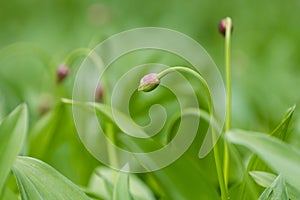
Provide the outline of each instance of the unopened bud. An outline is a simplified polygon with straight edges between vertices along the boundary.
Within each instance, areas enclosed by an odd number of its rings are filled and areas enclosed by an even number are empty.
[[[147,92],[151,91],[157,87],[160,83],[160,81],[156,73],[151,73],[146,75],[141,79],[140,84],[138,87],[138,91],[142,91]]]
[[[68,67],[62,64],[58,67],[57,72],[57,83],[61,83],[67,76],[69,72],[69,71]]]
[[[233,23],[232,23],[230,18],[224,18],[224,20],[223,18],[219,24],[219,25],[218,29],[219,27],[219,32],[223,35],[225,36],[226,32],[226,24],[229,19],[231,23],[231,27],[230,28],[232,33],[233,29]]]
[[[102,102],[103,100],[104,90],[102,85],[98,85],[96,89],[95,100],[98,102]]]

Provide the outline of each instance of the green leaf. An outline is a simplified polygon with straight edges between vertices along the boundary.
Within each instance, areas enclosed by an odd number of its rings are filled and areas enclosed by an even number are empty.
[[[88,188],[88,190],[104,199],[112,199],[114,187],[114,183],[113,182],[116,171],[113,171],[115,170],[105,167],[102,166],[97,168],[91,177]],[[129,177],[129,187],[130,193],[133,198],[133,199],[140,200],[154,200],[155,198],[152,192],[147,185],[134,174],[130,174]]]
[[[44,115],[34,124],[29,133],[29,142],[27,155],[41,160],[49,164],[65,175],[66,177],[70,178],[77,183],[82,185],[86,184],[91,172],[99,163],[86,149],[83,145],[76,132],[76,130],[72,115],[70,111],[70,107],[58,101],[52,109]],[[73,165],[77,167],[69,167]]]
[[[300,166],[300,151],[274,137],[269,136],[265,134],[259,133],[240,130],[231,130],[226,135],[227,140],[233,143],[237,144],[242,145],[248,148],[258,155],[264,162],[279,174],[280,174],[284,177],[286,181],[295,187],[300,189],[300,179],[296,176],[299,172]]]
[[[88,200],[89,198],[77,186],[53,168],[45,163],[39,160],[29,157],[21,157],[23,156],[17,158],[13,167],[13,172],[16,178],[21,195],[22,199],[26,200],[45,199],[53,199]]]
[[[270,187],[273,182],[276,178],[276,175],[271,173],[260,171],[252,171],[250,172],[249,172],[251,176],[257,184],[263,187]],[[300,199],[300,190],[295,188],[289,184],[287,184],[287,189],[289,198],[292,200]]]
[[[63,104],[59,102],[55,107],[38,121],[35,125],[30,132],[29,137],[29,148],[28,146],[29,155],[36,158],[40,159],[44,158],[45,154],[47,155],[47,150],[49,150],[51,144],[53,147],[53,142],[55,135],[58,131],[57,130],[59,127],[59,123],[65,122],[64,121],[65,116],[64,115]]]
[[[282,176],[279,175],[270,186],[271,187],[266,188],[264,192],[263,192],[259,198],[259,200],[272,200],[276,199],[281,200],[288,200],[289,198],[287,192],[287,191],[284,180],[283,180]]]
[[[287,112],[285,114],[280,124],[272,131],[271,136],[277,137],[278,138],[282,140],[282,141],[286,141],[286,139],[290,136],[287,133],[288,128],[293,115],[296,107],[296,105],[292,106],[294,107],[289,108]]]
[[[250,171],[249,173],[254,180],[257,184],[263,187],[269,187],[275,179],[276,177],[276,175],[271,173],[260,171]]]
[[[244,179],[239,189],[241,198],[243,199],[249,196],[250,196],[250,194],[248,188],[252,186],[248,185],[252,183],[246,180],[250,178],[248,172],[251,171],[255,170],[264,171],[271,171],[269,167],[255,154],[253,154],[250,159],[243,179]],[[284,141],[289,137],[287,133],[288,128],[294,112],[296,107],[295,104],[293,107],[289,108],[285,114],[284,115],[281,121],[278,125],[270,134],[271,135],[280,139]]]
[[[28,113],[26,104],[22,104],[17,107],[14,111],[3,120],[0,126],[0,183],[0,194],[2,190],[7,177],[16,158],[23,146],[24,141],[26,136],[28,121]]]
[[[187,154],[183,154],[180,158],[170,165],[160,170],[147,174],[151,180],[151,184],[157,191],[162,196],[167,199],[193,199],[197,196],[197,199],[218,199],[219,195],[211,180],[215,172],[211,173],[208,173],[201,168],[196,161],[195,161]],[[128,140],[120,134],[120,139],[126,147],[135,152],[147,152],[146,149],[151,147],[148,145],[155,145],[155,149],[161,148],[158,143],[152,142],[150,138],[147,143],[134,142],[133,140]]]
[[[118,175],[116,183],[113,194],[113,200],[121,200],[119,199],[126,200],[132,200],[132,198],[129,191],[129,175],[127,173],[119,172]]]
[[[272,131],[270,135],[278,138],[283,141],[287,141],[286,140],[288,137],[287,132],[289,124],[291,120],[296,107],[295,104],[294,106],[288,109],[279,125]],[[248,171],[253,170],[257,170],[264,171],[268,170],[268,168],[265,164],[265,163],[261,161],[262,160],[258,158],[257,155],[253,155],[250,160],[247,169]]]

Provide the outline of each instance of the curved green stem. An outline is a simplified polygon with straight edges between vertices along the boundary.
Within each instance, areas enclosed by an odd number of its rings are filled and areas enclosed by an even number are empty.
[[[180,66],[176,66],[174,67],[168,68],[157,74],[158,79],[159,79],[172,72],[179,71],[188,73],[194,76],[201,81],[201,82],[204,86],[206,93],[208,97],[208,106],[209,112],[211,116],[210,122],[210,124],[213,118],[214,120],[214,113],[212,99],[211,93],[210,93],[208,85],[204,78],[197,72],[189,68]],[[221,162],[219,154],[218,145],[216,144],[213,149],[214,151],[215,161],[217,172],[218,179],[221,191],[221,196],[223,200],[227,200],[227,191],[224,180],[223,175]],[[216,133],[213,125],[212,128],[212,134],[213,140],[215,143],[216,139]]]
[[[77,59],[81,56],[87,56],[91,58],[97,67],[102,65],[102,61],[100,57],[91,49],[87,48],[80,48],[76,49],[70,53],[69,54],[64,61],[65,66],[71,68],[76,60]]]
[[[89,55],[89,54],[91,51],[91,49],[85,48],[80,48],[76,49],[73,51],[66,57],[65,62],[64,62],[67,67],[71,67],[72,65],[79,56],[85,56]]]
[[[175,67],[168,68],[157,74],[158,79],[160,79],[169,73],[177,71],[180,71],[188,73],[194,76],[201,81],[201,82],[204,86],[206,94],[209,98],[209,104],[208,102],[209,110],[209,111],[212,115],[213,113],[213,109],[211,95],[209,90],[208,85],[204,78],[197,72],[189,68],[180,66],[173,66]]]
[[[226,114],[225,129],[225,133],[230,130],[231,118],[231,84],[230,79],[231,81],[230,72],[230,47],[231,31],[232,23],[231,18],[227,17],[225,25],[226,25],[225,40],[225,58],[226,78],[226,92],[227,96],[226,103]],[[224,143],[224,170],[223,168],[224,174],[224,180],[226,188],[226,190],[228,190],[228,186],[229,168],[229,154],[227,144],[225,140]]]

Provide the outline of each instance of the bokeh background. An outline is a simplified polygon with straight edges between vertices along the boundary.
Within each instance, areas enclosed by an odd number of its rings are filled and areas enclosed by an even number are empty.
[[[223,39],[217,31],[217,25],[221,19],[227,16],[232,17],[234,24],[234,30],[232,42],[232,72],[233,94],[233,126],[241,126],[260,130],[271,127],[274,122],[287,107],[299,102],[300,96],[298,89],[300,84],[299,73],[300,28],[298,23],[299,17],[300,2],[295,0],[287,2],[278,0],[270,2],[264,1],[196,1],[183,2],[178,0],[166,1],[73,1],[69,0],[39,1],[34,0],[22,1],[13,0],[0,2],[0,47],[2,51],[10,45],[17,43],[23,43],[42,50],[50,56],[55,63],[62,59],[72,50],[81,47],[93,47],[113,34],[133,28],[149,26],[155,26],[173,29],[188,35],[202,44],[223,72]],[[1,58],[1,71],[9,71],[7,62],[17,62],[19,57],[35,56],[33,51],[23,50],[8,58]],[[3,91],[3,81],[1,81],[2,103],[8,91]],[[14,71],[4,78],[18,75],[18,71]],[[8,111],[3,108],[1,114]],[[32,73],[28,69],[28,74]],[[259,123],[264,120],[264,124]]]
[[[224,39],[218,32],[218,24],[222,18],[229,16],[233,19],[234,27],[232,42],[232,58],[233,116],[233,127],[263,131],[268,131],[274,128],[286,110],[293,105],[300,103],[300,94],[299,90],[300,82],[300,31],[299,20],[300,0],[284,1],[280,0],[270,1],[241,1],[235,0],[221,1],[213,0],[209,1],[195,0],[188,1],[174,0],[161,1],[113,0],[100,1],[48,0],[43,1],[33,0],[0,1],[0,120],[21,102],[25,101],[29,104],[32,126],[38,119],[44,104],[50,104],[54,102],[51,92],[61,93],[62,88],[56,89],[55,74],[56,68],[72,50],[83,47],[93,48],[100,42],[114,34],[133,28],[151,26],[169,28],[184,33],[202,44],[219,68],[224,78]],[[70,146],[62,146],[51,156],[43,158],[77,183],[84,184],[88,181],[87,176],[76,175],[80,169],[69,170],[63,157],[72,151]],[[300,132],[299,112],[297,108],[293,127],[296,132]],[[97,161],[89,161],[88,170],[96,166]],[[52,160],[55,154],[60,155],[62,160]],[[87,152],[83,152],[81,157],[89,156]],[[81,144],[77,138],[75,146]],[[65,135],[56,140],[64,140]],[[88,167],[78,164],[79,168]]]

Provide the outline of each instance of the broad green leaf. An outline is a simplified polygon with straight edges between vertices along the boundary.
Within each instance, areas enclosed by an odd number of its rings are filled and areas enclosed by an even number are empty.
[[[63,107],[62,103],[59,102],[55,107],[38,121],[30,132],[29,141],[29,155],[36,158],[40,159],[44,157],[45,153],[46,154],[50,147],[50,145],[53,145],[53,141],[56,133],[57,133],[58,124],[62,122],[64,118],[63,111]]]
[[[55,199],[86,200],[90,199],[85,193],[80,190],[78,186],[77,186],[53,168],[45,163],[39,160],[29,157],[25,157],[21,156],[17,158],[13,167],[13,172],[16,178],[21,195],[23,200],[50,199]]]
[[[126,200],[132,200],[129,190],[129,175],[127,173],[119,172],[118,175],[114,189],[113,196],[113,200],[121,200],[119,199]]]
[[[251,176],[257,184],[263,187],[270,187],[272,183],[273,183],[276,178],[276,175],[271,173],[260,171],[253,171],[249,172]],[[286,185],[287,189],[289,198],[292,200],[300,199],[300,190],[295,188],[289,184]]]
[[[16,157],[20,152],[23,146],[24,141],[26,136],[28,121],[27,105],[23,104],[18,106],[14,111],[3,120],[0,126],[0,183],[0,194],[2,190],[7,177],[16,158]]]
[[[297,174],[299,173],[300,165],[300,151],[289,145],[281,141],[276,138],[260,133],[246,131],[240,130],[231,130],[226,135],[228,141],[237,144],[242,145],[248,148],[258,155],[264,162],[279,174],[280,174],[284,177],[286,181],[295,187],[300,189],[300,180]]]
[[[259,198],[259,200],[272,200],[276,199],[281,200],[288,200],[289,198],[287,193],[287,189],[286,188],[285,183],[282,177],[279,175],[270,186],[271,187],[266,188],[264,192],[263,192]]]
[[[260,171],[250,171],[249,173],[254,180],[257,184],[263,187],[269,187],[275,179],[276,177],[276,175],[271,173]]]
[[[271,171],[269,167],[255,154],[253,154],[250,159],[244,176],[242,184],[239,189],[241,198],[243,199],[249,196],[250,196],[248,189],[250,187],[249,184],[251,184],[251,180],[250,182],[245,179],[249,179],[249,175],[248,172],[253,170],[266,171]],[[271,135],[280,139],[284,141],[288,138],[287,131],[294,112],[296,106],[292,106],[294,107],[289,108],[287,112],[284,115],[281,122],[278,125],[270,134]]]
[[[207,174],[203,169],[198,166],[197,161],[195,161],[187,154],[182,156],[177,160],[169,166],[157,171],[147,174],[147,175],[151,180],[151,184],[160,194],[162,196],[167,199],[193,199],[197,196],[197,199],[218,199],[219,195],[214,186],[209,178],[213,177],[215,172],[213,170],[211,174]],[[128,148],[134,152],[147,152],[146,148],[147,149],[153,148],[146,145],[156,145],[155,148],[157,149],[162,147],[155,142],[139,143],[127,139],[120,134],[120,139],[125,145]]]
[[[277,137],[278,138],[282,140],[283,141],[287,141],[285,140],[289,137],[288,132],[288,128],[293,115],[296,108],[296,105],[295,105],[290,108],[289,108],[283,117],[283,118],[279,125],[272,131],[271,136]]]
[[[278,126],[272,131],[270,135],[274,137],[276,137],[285,142],[288,137],[287,133],[288,127],[292,118],[293,114],[295,110],[296,106],[292,106],[294,107],[289,108],[287,112],[285,114],[282,120]],[[247,167],[248,171],[253,170],[259,170],[264,171],[268,170],[268,168],[265,163],[261,161],[262,160],[258,158],[257,155],[254,154],[251,158]]]
[[[135,175],[133,174],[132,173],[129,177],[129,184],[131,196],[136,200],[155,200],[154,194],[153,193],[149,187],[149,186],[145,184],[142,180]]]
[[[100,167],[96,168],[90,179],[87,189],[92,192],[97,194],[97,195],[102,197],[104,199],[112,199],[113,189],[113,178],[111,170],[105,167]]]
[[[88,188],[88,190],[104,199],[112,199],[113,195],[114,187],[114,183],[115,175],[117,172],[112,169],[105,167],[98,167],[95,171],[91,177]],[[155,198],[152,192],[145,183],[141,180],[135,175],[130,173],[129,178],[129,187],[130,193],[133,199],[138,200],[154,200]]]
[[[29,136],[28,154],[27,155],[44,161],[51,165],[66,176],[70,178],[77,183],[84,185],[88,180],[91,171],[99,164],[84,147],[78,137],[70,109],[71,108],[59,101],[51,110],[40,118],[34,125],[30,131]],[[71,165],[77,167],[69,167]]]

